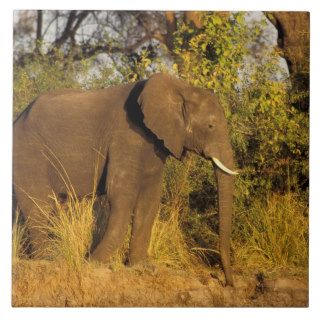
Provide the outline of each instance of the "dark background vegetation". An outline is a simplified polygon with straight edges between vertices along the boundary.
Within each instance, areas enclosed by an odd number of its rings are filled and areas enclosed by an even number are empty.
[[[14,34],[14,72],[13,119],[35,98],[43,92],[60,88],[100,88],[146,78],[156,72],[162,71],[175,74],[195,86],[213,89],[218,95],[228,121],[237,168],[240,174],[236,179],[235,208],[232,247],[232,253],[236,270],[243,272],[254,269],[272,273],[287,272],[306,276],[308,261],[309,122],[309,14],[301,12],[266,12],[259,15],[259,19],[248,19],[248,13],[212,12],[74,11],[20,11],[15,13]],[[160,215],[153,232],[158,235],[163,226],[168,227],[173,220],[180,233],[178,237],[167,239],[173,252],[166,254],[166,263],[184,266],[184,260],[178,248],[185,247],[206,265],[213,265],[218,262],[217,247],[217,211],[216,186],[210,163],[190,153],[183,164],[171,158],[167,163]],[[278,44],[274,47],[266,38],[266,28],[271,22],[278,32]],[[163,247],[153,238],[150,250],[153,256],[161,260]],[[282,56],[288,64],[288,73],[279,61]],[[180,245],[174,246],[173,239]]]

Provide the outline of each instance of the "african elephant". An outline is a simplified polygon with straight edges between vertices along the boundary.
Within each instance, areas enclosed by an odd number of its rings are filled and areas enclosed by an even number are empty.
[[[152,227],[160,203],[163,170],[167,156],[173,156],[181,161],[186,151],[192,151],[212,161],[218,184],[220,254],[227,285],[233,284],[230,262],[230,239],[234,182],[233,173],[233,155],[228,135],[227,123],[217,98],[211,91],[190,86],[186,82],[169,75],[160,73],[152,75],[148,80],[96,90],[62,90],[43,94],[33,101],[14,123],[13,150],[13,178],[16,200],[25,217],[37,217],[38,208],[30,198],[45,202],[51,201],[47,196],[53,192],[63,199],[67,194],[66,184],[58,169],[62,167],[79,198],[91,192],[95,171],[98,177],[97,184],[97,192],[106,195],[107,203],[105,210],[110,212],[104,236],[92,254],[93,259],[106,262],[123,241],[129,224],[132,218],[132,227],[129,251],[129,264],[142,263],[146,258]],[[30,228],[30,236],[32,244],[36,249],[42,235],[35,229]]]

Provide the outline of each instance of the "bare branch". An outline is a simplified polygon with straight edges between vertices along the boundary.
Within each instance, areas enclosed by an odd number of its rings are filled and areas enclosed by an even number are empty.
[[[71,32],[73,35],[74,37],[74,35],[80,26],[81,24],[84,20],[91,12],[92,11],[83,11],[77,16],[77,20],[74,27],[73,28]]]
[[[59,11],[56,11],[54,16],[48,24],[45,30],[44,31],[42,36],[44,37],[52,24],[54,22],[58,19],[59,13]]]
[[[69,38],[71,29],[74,21],[76,18],[76,11],[74,10],[72,10],[69,15],[66,26],[60,38],[56,39],[56,40],[54,43],[54,47],[59,48],[65,43],[68,38]]]

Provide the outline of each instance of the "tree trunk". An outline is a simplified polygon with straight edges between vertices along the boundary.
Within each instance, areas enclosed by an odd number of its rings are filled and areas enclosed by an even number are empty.
[[[310,28],[309,30],[310,21],[309,12],[271,12],[266,14],[270,20],[275,26],[278,31],[278,45],[283,51],[285,57],[288,63],[289,69],[292,74],[303,70],[309,69],[309,47]]]
[[[200,29],[202,27],[202,23],[200,18],[201,16],[201,12],[191,11],[187,11],[185,12],[184,13],[184,22],[188,24],[193,24],[196,28]]]
[[[177,20],[174,12],[172,11],[167,11],[166,13],[165,11],[166,23],[167,30],[166,39],[166,45],[167,47],[171,52],[174,48],[174,32],[177,31]]]
[[[42,32],[43,18],[43,14],[42,10],[38,10],[37,13],[37,21],[36,38],[36,50],[39,50],[40,44],[41,46],[42,38]]]
[[[274,12],[270,13],[267,13],[267,16],[274,25],[278,31],[278,46],[281,48],[288,65],[293,90],[292,90],[296,97],[292,100],[293,105],[299,110],[305,112],[309,112],[309,84],[310,44],[310,17],[309,12]]]

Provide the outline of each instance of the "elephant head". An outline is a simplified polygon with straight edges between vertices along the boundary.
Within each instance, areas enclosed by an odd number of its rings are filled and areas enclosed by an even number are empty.
[[[164,145],[174,157],[180,160],[185,150],[192,151],[206,158],[211,159],[214,166],[218,184],[219,222],[220,254],[227,285],[233,285],[230,263],[230,243],[232,212],[233,192],[233,180],[234,170],[233,155],[229,138],[227,124],[223,110],[219,103],[217,98],[211,91],[190,86],[183,81],[171,76],[163,74],[155,74],[146,82],[138,100],[144,117],[143,121],[146,127],[154,133],[158,139],[163,140]]]

